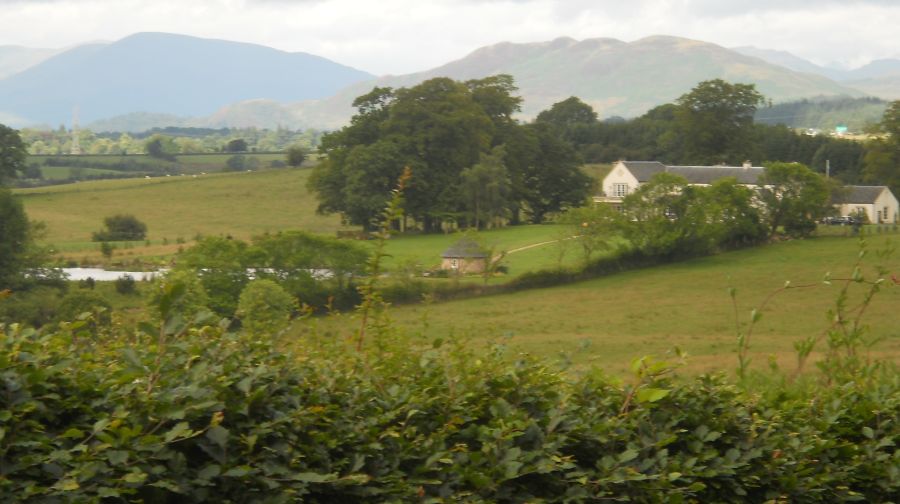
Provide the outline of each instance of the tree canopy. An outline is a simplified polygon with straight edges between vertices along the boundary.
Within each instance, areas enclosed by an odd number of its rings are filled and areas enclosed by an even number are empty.
[[[371,227],[388,200],[390,192],[405,167],[411,168],[412,177],[404,194],[404,211],[426,232],[438,231],[443,223],[483,225],[502,215],[512,223],[524,216],[539,223],[547,213],[582,203],[588,194],[589,180],[579,170],[573,153],[540,130],[518,124],[511,118],[519,109],[521,99],[514,95],[516,88],[510,75],[497,76],[461,82],[446,78],[435,78],[409,88],[377,88],[353,101],[357,111],[349,126],[325,136],[320,149],[325,159],[313,172],[308,185],[319,196],[319,212],[339,212],[352,224]],[[485,202],[489,192],[474,190],[476,182],[491,188],[490,203]],[[487,205],[493,207],[487,220],[481,212]],[[564,155],[558,157],[545,152],[549,147]],[[563,183],[574,187],[560,188]]]
[[[27,149],[18,132],[10,127],[0,124],[0,185],[4,185],[10,180],[16,178],[19,172],[25,172],[26,164]]]
[[[867,182],[873,182],[888,185],[894,194],[900,194],[900,99],[891,103],[884,113],[882,120],[878,127],[883,136],[870,141],[867,145],[867,152],[864,159],[865,164],[864,177]]]
[[[29,229],[29,223],[27,217],[20,201],[14,197],[8,189],[0,187],[0,291],[11,287],[23,266],[23,261],[28,247]]]
[[[750,141],[753,130],[753,117],[758,105],[763,102],[763,97],[752,84],[732,84],[720,79],[714,79],[702,82],[690,91],[676,100],[675,119],[676,133],[684,150],[683,155],[689,164],[709,165],[724,162],[739,163],[751,156]]]

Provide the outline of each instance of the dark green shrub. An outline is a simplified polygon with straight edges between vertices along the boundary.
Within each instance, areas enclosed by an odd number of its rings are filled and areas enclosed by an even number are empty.
[[[147,226],[133,215],[117,214],[104,219],[104,223],[105,229],[92,234],[92,240],[97,242],[118,241],[131,241],[144,240],[146,236]]]
[[[111,320],[111,311],[112,307],[106,297],[96,291],[84,290],[78,290],[66,294],[60,301],[55,317],[56,321],[74,321],[81,315],[85,313],[93,313],[95,322],[99,324],[109,324]]]
[[[16,291],[7,297],[0,299],[0,322],[12,323],[17,322],[26,324],[35,327],[40,327],[52,321],[56,315],[62,294],[62,289],[46,286],[38,286],[27,290]]]
[[[129,275],[123,275],[118,278],[114,281],[114,285],[116,292],[120,294],[127,295],[133,294],[137,292],[137,285],[135,280],[133,276]]]

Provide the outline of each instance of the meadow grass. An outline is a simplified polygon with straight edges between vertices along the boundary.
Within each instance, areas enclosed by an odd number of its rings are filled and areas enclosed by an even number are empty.
[[[150,247],[145,249],[137,244],[130,250],[133,256],[173,254],[179,246],[187,246],[196,236],[227,235],[243,239],[267,232],[296,229],[332,234],[343,227],[337,215],[324,216],[316,213],[317,201],[306,189],[307,169],[283,169],[237,173],[96,181],[56,186],[15,190],[22,200],[30,219],[45,222],[48,231],[42,241],[53,245],[66,259],[99,258],[98,244],[91,242],[91,233],[102,228],[104,217],[120,213],[131,214],[147,224]]]
[[[72,176],[72,171],[74,170],[82,176],[115,175],[122,173],[114,170],[99,168],[90,168],[51,166],[42,166],[41,169],[42,176],[46,179],[56,180],[67,179]]]
[[[556,356],[582,370],[594,364],[615,375],[625,375],[632,359],[649,354],[664,358],[677,346],[690,354],[684,372],[693,374],[737,368],[735,313],[727,289],[733,285],[737,290],[738,313],[745,331],[750,310],[789,279],[795,285],[818,284],[815,288],[790,290],[777,296],[764,311],[751,340],[752,369],[766,371],[770,359],[788,371],[796,365],[793,343],[807,336],[821,334],[828,325],[826,313],[838,294],[839,285],[822,285],[824,273],[831,272],[834,278],[849,276],[859,248],[855,238],[827,237],[785,242],[678,263],[622,273],[598,279],[557,287],[440,303],[400,306],[389,309],[390,318],[402,329],[425,332],[431,338],[468,338],[473,345],[506,344],[512,354],[527,353],[551,358]],[[900,360],[900,287],[894,286],[879,293],[865,315],[873,337],[885,338],[870,350],[872,355],[893,360]],[[352,314],[324,318],[317,322],[320,332],[350,339],[359,324]],[[870,236],[868,264],[878,263],[873,250],[887,246],[892,236]],[[895,254],[882,263],[893,272],[900,272],[900,255]],[[858,304],[861,288],[853,288],[851,306]],[[298,325],[298,336],[309,330]]]
[[[525,272],[565,265],[573,265],[583,257],[577,243],[571,239],[572,231],[569,226],[552,224],[514,226],[474,233],[460,232],[436,235],[395,235],[386,244],[387,257],[385,263],[387,269],[396,268],[412,263],[425,270],[433,270],[440,266],[442,252],[464,237],[471,236],[496,255],[504,252],[508,253],[500,263],[507,267],[509,272],[507,278],[517,276]]]

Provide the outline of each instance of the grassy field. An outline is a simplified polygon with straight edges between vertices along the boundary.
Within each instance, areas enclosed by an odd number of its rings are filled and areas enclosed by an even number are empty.
[[[564,240],[572,234],[568,226],[549,224],[541,225],[525,225],[477,232],[477,240],[496,254],[508,252],[502,263],[508,267],[510,277],[529,271],[561,265],[569,265],[581,260],[581,252],[577,244],[571,240]],[[464,232],[438,235],[417,235],[395,236],[388,243],[386,265],[389,269],[408,264],[413,263],[424,269],[434,269],[440,265],[442,252],[466,235]]]
[[[330,235],[343,228],[337,215],[324,216],[315,214],[317,200],[305,189],[309,170],[282,169],[254,172],[108,180],[18,190],[30,218],[47,224],[47,235],[44,240],[58,250],[63,261],[103,263],[98,244],[91,241],[91,233],[100,229],[104,218],[115,213],[130,213],[147,224],[149,244],[142,242],[119,244],[113,261],[167,257],[190,245],[197,236],[230,235],[243,240],[264,232],[297,229]],[[555,243],[569,234],[566,227],[548,224],[520,226],[480,232],[479,240],[496,252],[511,252],[504,261],[513,276],[532,270],[574,263],[582,258],[576,242],[569,240]],[[388,243],[388,269],[412,263],[423,270],[439,266],[441,253],[463,235],[455,234],[397,236]]]
[[[187,246],[197,235],[229,235],[243,239],[269,231],[299,229],[330,234],[342,228],[339,217],[316,215],[317,201],[304,188],[310,170],[285,169],[239,173],[97,181],[29,189],[17,190],[31,219],[45,222],[47,226],[46,242],[52,244],[68,259],[99,258],[98,245],[90,241],[92,232],[99,230],[105,217],[118,213],[132,214],[147,224],[150,246],[134,243],[129,251],[134,257],[169,255],[175,253],[179,246]]]
[[[500,341],[513,351],[569,359],[580,369],[595,364],[614,374],[624,374],[633,358],[648,354],[664,356],[677,346],[691,354],[685,372],[692,373],[736,369],[734,310],[726,288],[736,286],[740,317],[746,323],[750,310],[789,279],[795,285],[820,283],[827,271],[835,278],[849,276],[859,249],[856,238],[827,237],[781,243],[670,265],[629,272],[566,286],[428,305],[416,305],[391,308],[390,316],[401,327],[420,332],[426,319],[429,337],[468,338],[476,345]],[[755,329],[751,343],[755,369],[766,369],[770,355],[785,369],[794,369],[794,342],[811,334],[821,334],[827,325],[826,312],[838,294],[838,284],[807,289],[794,289],[778,295],[768,306]],[[866,313],[873,335],[886,338],[873,349],[873,354],[896,360],[900,359],[900,326],[896,308],[900,307],[900,285],[882,290]],[[359,323],[352,314],[319,320],[319,330],[349,338]],[[888,235],[876,235],[870,239],[870,249],[883,248],[892,238]],[[882,263],[900,276],[900,254]],[[855,289],[851,305],[859,303],[859,289]],[[870,264],[877,263],[873,252]]]

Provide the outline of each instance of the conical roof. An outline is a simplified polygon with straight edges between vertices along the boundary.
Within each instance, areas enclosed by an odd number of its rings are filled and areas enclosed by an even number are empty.
[[[478,243],[470,238],[466,237],[461,239],[447,249],[442,254],[442,258],[486,258],[487,254]]]

